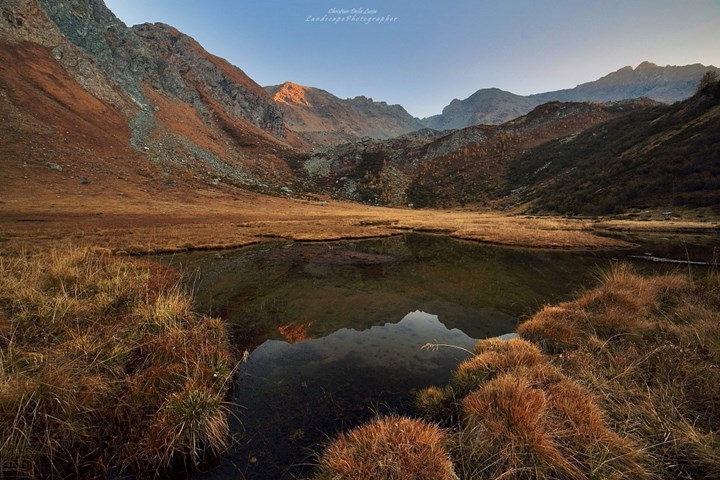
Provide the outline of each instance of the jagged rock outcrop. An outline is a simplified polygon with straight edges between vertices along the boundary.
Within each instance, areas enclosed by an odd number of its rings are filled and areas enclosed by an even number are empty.
[[[326,146],[349,142],[365,137],[384,139],[395,137],[424,127],[419,120],[413,117],[400,105],[389,105],[384,102],[376,102],[369,98],[361,96],[350,99],[341,99],[324,90],[298,85],[291,82],[287,82],[281,85],[266,87],[267,91],[279,105],[284,114],[286,125],[314,146]]]

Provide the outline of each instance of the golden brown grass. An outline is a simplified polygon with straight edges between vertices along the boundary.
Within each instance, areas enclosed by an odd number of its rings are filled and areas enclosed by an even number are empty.
[[[532,368],[536,371],[541,371],[538,367],[547,365],[547,359],[541,353],[538,347],[522,339],[503,340],[491,338],[478,341],[474,349],[474,355],[461,363],[453,373],[450,384],[444,388],[429,387],[418,392],[415,403],[417,410],[426,417],[436,422],[448,426],[458,422],[459,416],[459,405],[464,397],[483,384],[501,374]]]
[[[640,478],[673,479],[720,478],[720,276],[711,273],[695,280],[676,274],[651,277],[639,276],[629,265],[619,264],[598,276],[599,285],[568,302],[545,307],[517,328],[524,340],[485,340],[478,342],[474,356],[459,365],[446,388],[431,387],[420,392],[415,402],[421,414],[455,431],[452,453],[460,479],[631,479]]]
[[[0,341],[0,475],[24,477],[104,477],[110,470],[131,472],[138,477],[149,476],[178,463],[198,463],[205,455],[218,453],[228,447],[227,415],[224,397],[233,366],[229,353],[225,328],[219,320],[197,316],[190,310],[191,299],[177,287],[175,276],[158,267],[108,256],[85,248],[66,247],[43,254],[0,259],[0,310],[3,318]]]
[[[637,460],[638,455],[629,442],[610,430],[601,411],[587,391],[570,379],[557,374],[550,382],[546,376],[527,375],[528,371],[500,375],[467,396],[462,402],[463,416],[462,425],[458,439],[458,455],[462,478],[475,479],[497,478],[524,479],[646,478],[647,474]]]
[[[582,249],[627,247],[628,243],[594,234],[594,223],[588,220],[511,216],[489,212],[399,209],[374,207],[333,200],[292,200],[238,191],[231,193],[218,190],[195,190],[191,195],[170,190],[157,195],[131,190],[110,195],[106,190],[97,191],[92,186],[76,199],[60,192],[43,200],[35,197],[27,198],[27,192],[13,191],[3,197],[4,204],[0,210],[0,249],[15,252],[31,249],[40,251],[67,240],[109,249],[133,253],[170,252],[188,249],[231,248],[281,238],[299,241],[311,241],[386,236],[412,231],[442,231],[458,238],[497,244],[545,248],[569,248]],[[711,229],[714,225],[708,222],[703,228]]]
[[[720,280],[717,275],[710,275],[694,282],[681,274],[643,278],[626,265],[619,265],[603,275],[601,285],[557,309],[547,308],[519,327],[518,332],[525,338],[535,341],[548,352],[558,354],[553,358],[563,371],[593,391],[618,431],[634,441],[644,451],[646,467],[655,478],[720,478],[720,324]]]
[[[620,263],[599,275],[600,285],[594,289],[585,293],[575,301],[562,303],[556,306],[546,306],[518,328],[518,334],[540,345],[548,352],[561,352],[568,349],[578,348],[583,345],[605,341],[618,335],[634,335],[651,326],[646,320],[654,313],[658,306],[659,294],[662,288],[658,288],[657,281],[648,281],[635,274],[629,265]],[[666,277],[665,282],[673,282],[678,285],[688,285],[680,276]]]
[[[475,349],[475,355],[469,359],[461,363],[453,373],[452,384],[456,392],[465,395],[494,377],[500,374],[516,371],[522,368],[529,368],[546,362],[538,347],[521,339],[502,340],[498,339],[486,339],[477,342]]]
[[[611,431],[603,413],[588,391],[561,373],[535,345],[521,339],[502,340],[486,339],[478,342],[473,357],[461,363],[453,373],[450,385],[443,389],[432,387],[419,392],[417,404],[423,414],[437,421],[443,421],[440,416],[445,415],[444,423],[456,430],[454,454],[458,471],[462,479],[523,479],[648,478],[647,474],[638,460],[641,456],[631,442]]]
[[[391,416],[377,419],[363,426],[342,434],[332,443],[321,457],[318,480],[369,480],[373,479],[394,480],[457,480],[450,458],[445,446],[446,438],[444,432],[436,426],[416,419]]]

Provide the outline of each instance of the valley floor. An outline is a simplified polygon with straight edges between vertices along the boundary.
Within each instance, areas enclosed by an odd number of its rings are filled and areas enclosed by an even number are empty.
[[[586,249],[607,249],[628,247],[629,243],[607,235],[620,231],[640,232],[717,233],[720,223],[707,220],[625,220],[577,219],[554,217],[534,217],[465,210],[430,210],[382,208],[332,200],[279,198],[238,191],[231,193],[207,189],[186,193],[167,191],[157,194],[134,191],[109,196],[99,191],[73,195],[45,195],[40,191],[6,192],[0,199],[0,251],[11,252],[43,250],[57,243],[68,242],[110,249],[114,252],[138,254],[241,247],[260,242],[281,239],[296,241],[320,241],[390,236],[410,231],[435,232],[463,239],[501,245],[540,248]]]

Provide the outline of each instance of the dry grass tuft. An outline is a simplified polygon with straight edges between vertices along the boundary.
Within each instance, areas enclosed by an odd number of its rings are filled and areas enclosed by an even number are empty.
[[[456,468],[462,479],[663,479],[720,478],[720,276],[711,273],[695,280],[676,274],[645,278],[626,265],[618,264],[600,276],[601,284],[572,301],[545,307],[517,329],[524,340],[485,340],[478,343],[474,357],[459,365],[448,387],[426,389],[417,396],[417,405],[423,414],[455,431],[453,452]]]
[[[460,364],[453,373],[450,384],[442,388],[429,387],[418,392],[415,399],[415,407],[424,417],[444,426],[451,426],[457,423],[460,417],[460,403],[471,391],[497,376],[505,373],[531,370],[538,376],[550,376],[553,369],[538,347],[531,343],[518,338],[506,340],[492,338],[478,341],[474,349],[474,355]]]
[[[204,455],[214,455],[227,447],[227,414],[223,401],[232,369],[225,328],[219,320],[200,317],[191,312],[191,299],[161,270],[139,262],[124,260],[91,249],[68,247],[29,257],[0,258],[0,426],[0,476],[37,477],[106,477],[111,470],[132,472],[136,477],[153,476],[180,458],[197,464]]]
[[[330,446],[321,457],[318,480],[366,480],[373,479],[396,480],[458,480],[445,445],[446,439],[444,432],[438,427],[419,420],[400,417],[383,417],[375,420],[350,432],[341,434]]]
[[[184,321],[192,316],[191,312],[192,308],[190,298],[178,289],[174,289],[173,291],[161,293],[152,301],[140,304],[136,315],[145,322],[148,329],[154,333],[161,331],[171,331],[181,329],[185,326]]]
[[[457,412],[454,401],[455,397],[453,389],[448,386],[441,388],[433,386],[422,389],[418,392],[415,399],[415,409],[419,412],[426,418],[436,423],[446,426],[451,425],[456,416]]]
[[[546,306],[530,319],[519,326],[517,331],[523,338],[540,346],[543,351],[553,353],[575,348],[587,341],[587,336],[577,326],[583,322],[584,313],[578,310],[571,308],[566,304],[561,304],[557,306]]]
[[[665,307],[665,303],[674,298],[678,291],[689,288],[687,280],[678,276],[670,276],[646,279],[636,273],[630,265],[618,263],[598,276],[602,283],[596,288],[585,293],[573,302],[566,302],[556,306],[546,306],[518,328],[518,332],[522,337],[538,344],[545,352],[558,353],[590,344],[601,344],[605,341],[621,335],[640,335],[653,324],[647,321]]]
[[[548,415],[548,401],[543,391],[531,387],[526,380],[512,375],[502,375],[471,394],[463,401],[464,425],[460,435],[461,464],[464,478],[535,478],[540,479],[557,477],[566,478],[582,478],[582,472],[565,457],[546,430],[545,420]]]
[[[537,346],[524,340],[515,338],[510,340],[490,339],[481,340],[476,344],[474,356],[460,364],[453,374],[452,385],[457,394],[464,396],[474,389],[500,374],[516,371],[519,369],[533,367],[546,361]]]
[[[647,474],[636,460],[637,454],[630,443],[611,431],[606,424],[604,416],[587,391],[574,382],[561,376],[556,376],[552,382],[542,375],[534,379],[544,378],[544,382],[535,383],[532,375],[527,376],[520,372],[497,376],[464,399],[463,404],[463,419],[459,439],[458,455],[463,478],[482,479],[500,478],[521,479],[647,478]]]
[[[549,306],[519,327],[518,331],[524,338],[537,342],[546,352],[559,354],[556,358],[563,371],[591,389],[601,401],[601,406],[617,429],[642,449],[646,468],[654,478],[666,479],[685,478],[720,478],[720,303],[720,282],[716,275],[708,275],[694,282],[686,276],[677,274],[644,278],[622,263],[600,277],[604,282],[595,289],[582,294],[575,300],[562,305],[563,311],[575,313],[568,316]],[[569,336],[557,333],[563,329],[571,333],[575,341],[568,341]]]
[[[228,414],[223,398],[223,392],[209,389],[203,385],[188,384],[182,390],[173,392],[163,403],[154,419],[148,445],[150,452],[158,452],[153,456],[161,458],[164,464],[170,465],[177,456],[190,457],[197,465],[206,453],[219,454],[228,449],[229,429],[227,418]]]

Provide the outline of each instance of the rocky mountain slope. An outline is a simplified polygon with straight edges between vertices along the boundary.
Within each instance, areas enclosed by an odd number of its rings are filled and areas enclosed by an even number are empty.
[[[270,94],[284,114],[286,125],[314,146],[325,146],[348,142],[364,137],[383,139],[394,137],[423,128],[423,124],[398,105],[389,105],[384,102],[376,102],[369,98],[361,96],[350,99],[341,99],[324,90],[299,85],[289,82],[280,85],[265,87],[266,91]]]
[[[499,124],[527,113],[538,105],[552,101],[575,102],[610,102],[643,97],[666,103],[671,103],[688,98],[693,94],[699,80],[706,71],[720,71],[717,67],[698,64],[683,66],[659,66],[649,62],[643,62],[635,68],[626,66],[597,80],[579,85],[574,88],[526,96],[521,96],[497,89],[481,89],[463,101],[456,99],[443,109],[442,113],[422,120],[427,127],[438,129],[459,128],[477,124]]]
[[[653,63],[645,61],[634,68],[626,66],[595,81],[584,83],[570,89],[555,91],[529,96],[533,100],[543,103],[550,101],[594,101],[601,102],[618,101],[623,99],[645,97],[665,103],[672,103],[689,98],[693,95],[700,79],[706,71],[720,72],[719,68],[697,64],[682,66],[659,66]]]
[[[131,185],[153,182],[163,186],[207,184],[244,187],[271,192],[292,185],[295,179],[285,160],[296,154],[296,147],[307,148],[304,141],[285,129],[282,112],[266,92],[239,69],[205,51],[199,44],[171,27],[161,24],[126,27],[98,0],[6,0],[0,8],[0,104],[4,182],[22,189],[22,184],[48,183],[63,191],[83,179],[84,189],[101,188],[104,181],[128,178]]]
[[[525,205],[542,212],[595,213],[651,204],[700,206],[720,204],[716,167],[719,163],[717,91],[709,89],[687,101],[664,107],[649,99],[611,103],[551,102],[537,106],[529,114],[497,126],[481,125],[449,131],[451,116],[466,122],[494,122],[532,107],[543,96],[521,97],[494,89],[480,91],[467,102],[454,102],[436,128],[424,128],[403,109],[362,97],[343,101],[321,90],[288,83],[265,90],[239,69],[205,51],[197,42],[166,24],[146,24],[128,28],[98,0],[5,0],[0,6],[0,199],[30,198],[39,187],[49,196],[85,195],[126,196],[134,191],[190,193],[207,184],[232,193],[236,187],[267,193],[318,192],[375,205],[445,207],[469,204],[503,208]],[[565,99],[592,96],[654,95],[666,102],[690,88],[688,78],[705,71],[705,66],[663,67],[644,64],[635,69],[624,69],[572,90],[552,93]],[[491,98],[495,113],[472,110]]]
[[[682,102],[631,112],[627,115],[589,129],[574,137],[552,141],[525,152],[508,165],[504,189],[499,194],[504,205],[529,204],[529,211],[548,213],[601,215],[637,208],[707,207],[720,205],[720,85],[717,81],[708,85],[694,96]]]
[[[478,125],[440,135],[436,131],[426,130],[424,135],[409,135],[384,141],[367,139],[317,151],[296,166],[299,175],[304,175],[308,180],[308,184],[338,197],[372,204],[396,206],[410,204],[416,207],[447,207],[473,203],[485,203],[504,186],[504,174],[508,164],[525,150],[551,140],[576,134],[591,126],[625,114],[631,111],[644,109],[656,104],[648,99],[607,105],[580,103],[549,103],[536,108],[530,114],[499,126]]]
[[[466,99],[462,100],[455,99],[443,109],[442,113],[423,119],[423,124],[427,127],[440,130],[464,128],[468,126],[483,124],[496,125],[525,114],[541,103],[529,98],[495,88],[479,90]]]

